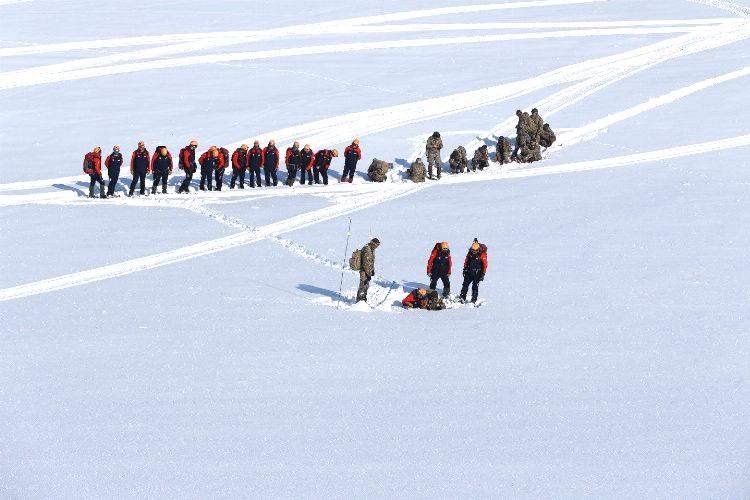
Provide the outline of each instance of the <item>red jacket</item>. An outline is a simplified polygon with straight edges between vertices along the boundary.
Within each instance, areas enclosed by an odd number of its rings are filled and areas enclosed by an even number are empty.
[[[427,306],[427,297],[420,299],[417,294],[418,290],[414,290],[406,296],[402,301],[402,306],[409,308],[414,308],[425,309]]]
[[[199,160],[199,164],[202,166],[204,163],[209,157],[210,151],[206,151],[200,156]],[[225,164],[223,156],[220,153],[218,156],[218,160],[219,160],[216,167],[217,170],[222,168],[226,165]]]
[[[487,252],[487,248],[484,244],[480,244],[480,249],[478,259],[481,264],[481,270],[482,274],[486,274],[488,266]],[[464,265],[464,271],[470,271],[475,270],[474,266],[477,260],[470,250],[465,258]]]
[[[246,168],[247,158],[247,150],[245,153],[245,157],[240,165],[239,157],[241,149],[238,149],[233,152],[231,159],[232,167],[236,169]]]
[[[101,175],[101,153],[88,152],[85,156],[83,163],[84,171],[85,172],[91,175],[96,174]]]
[[[307,171],[311,170],[313,166],[315,158],[315,153],[311,150],[307,150],[302,149],[300,152],[300,163],[299,168]]]
[[[428,260],[427,267],[427,274],[432,275],[433,270],[433,266],[441,251],[441,243],[436,243],[434,247]],[[450,276],[452,271],[452,256],[449,252],[447,259],[447,263],[441,258],[438,262],[443,269],[447,264],[447,275]],[[436,271],[440,271],[442,269],[436,269]]]

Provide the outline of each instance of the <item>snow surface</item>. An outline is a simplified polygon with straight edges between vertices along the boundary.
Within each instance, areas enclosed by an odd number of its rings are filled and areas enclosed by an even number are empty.
[[[527,0],[476,4],[469,0],[198,2],[0,0],[0,319],[0,497],[392,497],[743,498],[750,495],[750,298],[746,257],[750,248],[749,93],[750,4],[725,0]],[[342,149],[358,135],[365,155],[353,185],[338,185],[341,158],[332,165],[332,185],[190,194],[173,194],[89,201],[80,158],[95,145],[121,145],[126,157],[139,139],[177,151],[191,139],[229,147],[274,137],[283,150],[293,140]],[[443,132],[446,158],[458,144],[470,151],[514,130],[516,109],[537,106],[559,137],[542,162],[444,178],[439,183],[411,184],[401,174],[434,129]],[[426,285],[425,262],[434,241],[450,241],[457,267],[474,236],[489,245],[490,269],[480,289],[482,308],[459,307],[440,312],[404,311],[397,303],[412,288]],[[375,235],[381,239],[369,306],[353,305],[357,275],[341,267],[351,218],[349,253]],[[373,157],[395,162],[389,183],[367,183],[365,170]]]

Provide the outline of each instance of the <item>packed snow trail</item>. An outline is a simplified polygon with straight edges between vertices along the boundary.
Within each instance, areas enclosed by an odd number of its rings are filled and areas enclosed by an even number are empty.
[[[750,134],[733,138],[605,159],[580,162],[506,172],[483,172],[479,175],[447,176],[444,182],[415,184],[403,183],[382,183],[380,191],[356,198],[351,197],[337,205],[297,215],[285,220],[233,235],[192,245],[174,250],[93,269],[0,290],[0,301],[12,300],[51,292],[133,273],[191,259],[248,244],[326,221],[408,195],[433,186],[470,182],[479,180],[515,178],[576,172],[633,165],[707,153],[750,145]]]

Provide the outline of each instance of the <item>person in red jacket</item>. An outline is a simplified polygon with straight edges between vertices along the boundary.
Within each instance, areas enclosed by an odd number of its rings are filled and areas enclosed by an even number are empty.
[[[299,168],[301,150],[299,148],[299,142],[295,141],[291,147],[287,148],[285,155],[285,164],[288,173],[286,183],[288,186],[292,187],[296,179],[296,175]]]
[[[101,166],[101,148],[97,146],[90,152],[85,155],[83,165],[83,169],[90,177],[89,194],[89,198],[94,198],[94,187],[97,182],[99,184],[100,192],[100,198],[106,198],[104,181],[102,177]]]
[[[239,179],[239,188],[244,190],[245,174],[247,167],[247,153],[249,148],[247,144],[242,144],[240,148],[238,148],[233,152],[231,160],[232,164],[232,175],[230,183],[230,189],[234,189],[236,181]]]
[[[223,159],[219,152],[217,146],[213,146],[200,156],[199,161],[201,168],[200,190],[204,191],[206,190],[205,186],[207,181],[209,191],[213,191],[213,176],[215,171],[223,167]]]
[[[145,195],[145,181],[150,165],[150,158],[149,151],[147,150],[143,141],[139,141],[137,149],[131,154],[130,171],[133,176],[129,192],[129,196],[133,196],[137,182],[140,181],[140,194]]]
[[[152,158],[150,167],[153,177],[153,184],[151,192],[152,194],[156,194],[158,185],[161,181],[162,187],[162,194],[167,194],[167,188],[168,176],[172,173],[173,167],[173,160],[171,154],[165,146],[158,146]]]
[[[197,171],[197,167],[195,159],[195,152],[198,145],[197,141],[193,140],[186,146],[181,149],[178,160],[178,167],[185,172],[185,178],[178,189],[177,193],[188,193],[190,192],[189,188],[192,180],[193,174]]]
[[[218,148],[219,155],[222,160],[220,165],[215,169],[215,186],[217,191],[221,191],[223,183],[223,178],[226,167],[230,165],[230,155],[228,150],[223,147]]]
[[[305,181],[305,176],[307,176],[308,184],[313,185],[313,176],[312,171],[315,155],[309,144],[306,144],[300,152],[299,162],[300,176],[300,184],[304,185]]]
[[[340,182],[347,182],[352,183],[358,161],[363,157],[359,145],[359,139],[354,139],[351,145],[346,148],[344,152],[344,159],[345,161],[344,170],[341,177]]]
[[[120,146],[115,145],[111,154],[106,157],[105,161],[105,165],[107,168],[109,180],[107,192],[107,197],[114,197],[118,196],[115,191],[119,176],[121,167],[123,163],[123,157],[120,151]]]
[[[443,286],[443,297],[448,297],[450,294],[450,283],[449,279],[452,269],[452,258],[448,242],[442,242],[436,243],[430,255],[427,265],[427,273],[431,280],[429,286],[431,290],[436,290],[437,281],[441,279]]]
[[[279,168],[280,151],[276,148],[274,140],[270,140],[266,148],[263,149],[263,165],[265,176],[265,186],[268,188],[271,178],[273,182],[273,186],[277,186],[278,182],[277,175]]]
[[[463,272],[464,280],[460,296],[461,301],[466,300],[469,285],[471,284],[472,288],[472,303],[476,303],[478,296],[478,288],[479,282],[483,281],[488,268],[487,248],[484,244],[480,244],[476,238],[471,245],[464,262]]]
[[[315,184],[321,184],[320,178],[322,177],[324,185],[328,185],[328,170],[334,157],[338,157],[338,152],[336,149],[330,150],[325,149],[317,152],[314,159],[313,171]]]
[[[252,148],[246,153],[246,164],[250,179],[250,187],[255,189],[257,181],[257,187],[261,187],[261,171],[264,161],[264,155],[263,150],[259,145],[259,141],[255,140]],[[268,178],[266,185],[270,183]]]
[[[402,301],[402,305],[407,308],[427,309],[428,305],[428,293],[426,289],[422,288],[419,288],[414,290],[405,297]]]

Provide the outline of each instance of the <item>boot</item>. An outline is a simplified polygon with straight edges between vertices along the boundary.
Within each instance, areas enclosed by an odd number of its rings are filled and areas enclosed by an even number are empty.
[[[443,291],[443,297],[448,298],[446,297],[450,297],[450,287],[448,286],[449,287],[445,287]]]

